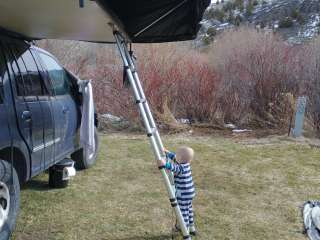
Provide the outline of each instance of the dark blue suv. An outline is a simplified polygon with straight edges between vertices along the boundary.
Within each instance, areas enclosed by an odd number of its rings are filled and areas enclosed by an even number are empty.
[[[88,168],[95,163],[97,152],[97,147],[94,155],[90,155],[90,158],[86,158],[85,150],[81,146],[79,140],[79,129],[81,121],[82,94],[78,91],[77,79],[60,65],[56,59],[49,53],[25,41],[0,33],[0,240],[8,239],[14,227],[19,207],[20,185],[40,173],[48,169],[50,174],[54,174],[54,167],[66,159],[73,159],[79,168]],[[96,133],[96,145],[98,142],[98,137]]]

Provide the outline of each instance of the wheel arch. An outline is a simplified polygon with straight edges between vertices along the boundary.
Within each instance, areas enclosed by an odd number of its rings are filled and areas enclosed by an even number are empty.
[[[19,182],[22,183],[28,180],[29,166],[27,162],[27,159],[23,153],[19,148],[15,147],[13,147],[13,165],[16,171],[19,178]],[[10,163],[11,163],[11,147],[5,147],[0,150],[0,159],[1,159]]]

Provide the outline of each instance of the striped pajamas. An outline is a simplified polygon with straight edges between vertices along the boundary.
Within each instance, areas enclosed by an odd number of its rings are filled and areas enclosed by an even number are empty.
[[[194,183],[193,182],[190,163],[182,163],[184,164],[166,162],[166,169],[171,170],[174,174],[174,178],[176,190],[176,195],[178,204],[182,213],[186,226],[189,227],[194,225],[194,216],[192,204],[192,201],[195,195]],[[172,159],[169,154],[170,159]]]

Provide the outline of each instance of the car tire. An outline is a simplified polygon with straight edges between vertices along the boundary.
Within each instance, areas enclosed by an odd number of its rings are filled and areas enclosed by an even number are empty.
[[[85,149],[80,149],[72,154],[71,157],[75,162],[75,168],[78,170],[82,170],[87,169],[93,166],[95,163],[97,159],[98,153],[99,151],[100,141],[98,133],[97,128],[95,128],[95,136],[94,134],[95,140],[95,147],[96,145],[95,152],[90,159],[89,157],[88,159],[86,152],[85,154]]]
[[[17,174],[15,170],[11,165],[11,164],[5,161],[0,160],[0,225],[1,223],[0,230],[0,240],[8,240],[15,226],[17,217],[19,212],[20,202],[20,187],[19,180]]]

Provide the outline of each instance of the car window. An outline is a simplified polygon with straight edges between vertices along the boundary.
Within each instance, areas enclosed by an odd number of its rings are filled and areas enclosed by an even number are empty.
[[[41,78],[39,73],[35,62],[29,50],[28,50],[24,52],[21,57],[18,61],[22,58],[26,68],[26,72],[22,72],[22,76],[23,75],[25,74],[29,79],[30,80],[26,82],[31,84],[31,86],[29,88],[33,91],[26,94],[31,96],[35,95],[36,96],[40,96],[44,95],[44,87],[42,83]]]
[[[24,77],[23,78],[22,71],[23,72],[26,72],[24,64],[21,58],[19,58],[16,62],[16,60],[11,52],[7,49],[6,54],[8,59],[8,63],[11,63],[11,66],[14,74],[15,80],[16,89],[18,97],[19,96],[25,96],[27,92],[32,92],[32,89],[30,89],[31,84],[25,84],[26,81],[28,81],[30,80]],[[19,70],[21,69],[22,72]]]
[[[29,46],[24,44],[16,44],[10,48],[13,52],[16,60],[12,62],[12,67],[15,74],[15,78],[17,93],[18,96],[41,96],[48,95],[42,79],[39,73],[37,66],[33,57],[29,49]]]
[[[69,93],[69,88],[68,77],[65,70],[50,56],[46,54],[42,53],[38,53],[44,63],[46,68],[48,72],[48,74],[52,82],[53,88],[56,95],[64,95]]]
[[[47,73],[43,65],[42,63],[41,65],[41,60],[39,58],[38,52],[39,53],[36,49],[31,48],[30,50],[33,57],[37,65],[39,73],[43,80],[45,88],[48,93],[48,95],[52,96],[53,95],[53,91],[52,86],[50,79],[46,76],[47,74]]]

